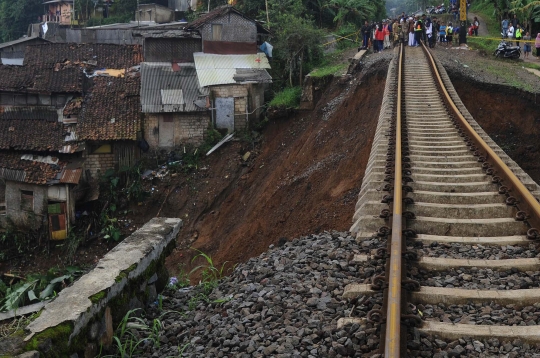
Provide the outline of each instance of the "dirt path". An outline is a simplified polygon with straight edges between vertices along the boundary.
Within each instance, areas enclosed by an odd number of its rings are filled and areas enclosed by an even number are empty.
[[[483,18],[477,14],[470,12],[468,14],[468,19],[472,22],[475,16],[476,17],[477,17],[480,24],[479,28],[478,29],[478,35],[484,37],[488,37],[489,35],[488,28],[487,30],[487,25]]]

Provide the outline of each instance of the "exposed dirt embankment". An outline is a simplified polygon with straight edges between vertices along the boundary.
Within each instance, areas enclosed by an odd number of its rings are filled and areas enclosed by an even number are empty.
[[[540,161],[538,160],[540,152],[540,96],[516,89],[508,86],[483,83],[477,82],[460,74],[448,72],[461,99],[471,114],[478,123],[507,154],[530,175],[533,180],[540,183]]]
[[[208,198],[204,208],[195,214],[197,218],[189,218],[178,242],[183,243],[197,238],[192,246],[212,256],[217,264],[227,261],[232,264],[244,261],[265,251],[270,244],[327,229],[348,230],[357,196],[370,152],[372,140],[375,131],[384,88],[388,59],[380,58],[370,69],[359,74],[345,84],[336,79],[332,82],[313,111],[297,113],[294,117],[270,122],[263,132],[263,139],[256,157],[246,166],[238,165],[238,158],[231,161],[230,174],[233,180],[223,183],[225,190],[214,189],[214,198]],[[162,212],[164,216],[182,216],[191,205],[197,207],[201,203],[185,201],[190,190],[178,190],[170,196]],[[193,253],[189,250],[177,250],[168,258],[168,266],[171,272],[177,271],[179,263],[188,266]],[[237,158],[246,149],[236,142],[227,149],[236,148]],[[231,160],[223,150],[220,156],[222,161]]]

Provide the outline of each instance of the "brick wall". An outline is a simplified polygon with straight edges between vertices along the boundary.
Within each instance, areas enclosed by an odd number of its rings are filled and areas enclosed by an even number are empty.
[[[12,181],[6,181],[5,197],[6,201],[6,216],[10,218],[16,225],[35,225],[34,227],[39,227],[44,223],[47,207],[46,208],[47,192],[47,186],[43,186]],[[21,210],[21,190],[29,191],[33,191],[33,212]],[[34,220],[34,222],[29,222],[29,220]]]
[[[93,178],[98,178],[100,174],[99,173],[103,174],[106,170],[111,168],[114,169],[117,165],[114,154],[112,153],[108,154],[90,154],[86,151],[83,156],[85,159],[85,169],[90,171]],[[113,147],[113,151],[114,153],[114,145]]]
[[[210,117],[208,113],[204,112],[200,112],[198,113],[171,113],[174,125],[173,128],[173,147],[176,146],[187,143],[197,145],[201,144],[204,140],[204,136],[210,123]],[[146,114],[143,125],[144,137],[151,148],[155,149],[160,147],[159,134],[160,136],[160,114]]]
[[[235,13],[231,12],[223,16],[213,19],[202,27],[201,32],[203,40],[212,40],[212,24],[222,24],[222,36],[221,41],[244,42],[255,42],[257,38],[257,30],[255,22],[247,19]]]

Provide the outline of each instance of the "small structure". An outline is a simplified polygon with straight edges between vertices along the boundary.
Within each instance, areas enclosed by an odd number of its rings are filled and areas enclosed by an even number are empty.
[[[137,8],[135,16],[135,21],[152,21],[156,23],[168,23],[174,20],[174,10],[168,8],[157,4],[140,4]]]
[[[215,124],[217,128],[226,128],[229,133],[247,128],[251,117],[258,118],[260,109],[264,102],[264,95],[265,85],[271,82],[272,78],[265,69],[271,68],[264,53],[245,55],[220,55],[200,53],[195,53],[194,58],[200,87],[209,89],[214,99],[214,106],[216,111]]]
[[[48,41],[36,36],[37,37],[24,37],[10,42],[0,43],[0,60],[2,64],[7,65],[22,65],[23,63],[25,51],[27,46],[32,45],[47,43]]]
[[[264,53],[258,51],[258,47],[270,33],[256,21],[247,17],[232,6],[226,5],[217,8],[187,25],[186,30],[199,33],[202,39],[202,51],[193,55],[200,87],[207,89],[214,100],[211,105],[215,110],[215,127],[226,129],[230,132],[247,128],[251,119],[259,117],[261,108],[264,102],[264,92],[267,85],[272,79],[266,70],[270,68],[268,60]]]
[[[43,15],[42,20],[44,22],[51,22],[58,23],[64,25],[71,25],[73,17],[74,9],[74,0],[48,0],[43,2],[46,7],[46,13]]]
[[[199,32],[202,38],[203,48],[203,52],[209,54],[256,54],[258,51],[258,46],[264,42],[263,39],[270,35],[270,32],[254,20],[249,18],[233,7],[228,5],[224,5],[213,10],[190,23],[186,26],[186,30]]]
[[[142,33],[144,40],[144,52],[145,62],[141,64],[141,101],[142,111],[145,115],[144,126],[144,137],[151,148],[171,148],[182,143],[200,144],[203,140],[205,132],[210,123],[210,116],[206,108],[208,93],[201,90],[198,81],[194,62],[193,53],[201,50],[201,38],[197,33],[180,30],[166,30],[153,30]],[[195,100],[205,104],[201,107],[195,106]]]

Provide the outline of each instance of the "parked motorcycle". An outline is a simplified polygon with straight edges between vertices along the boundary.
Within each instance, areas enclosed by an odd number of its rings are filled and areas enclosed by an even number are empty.
[[[503,40],[502,39],[494,53],[495,56],[499,58],[507,58],[516,59],[520,58],[521,54],[521,48],[518,46],[509,46],[507,42]]]

